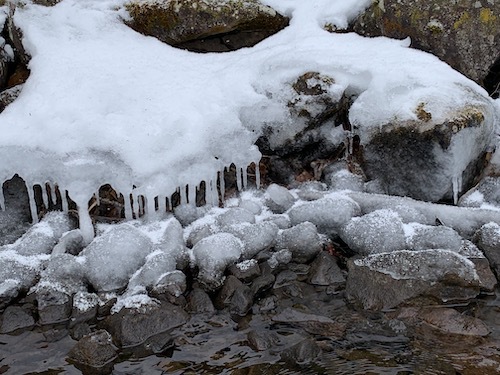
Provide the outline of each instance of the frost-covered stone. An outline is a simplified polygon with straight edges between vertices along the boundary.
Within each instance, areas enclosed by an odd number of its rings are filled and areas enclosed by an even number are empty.
[[[195,262],[199,269],[198,279],[207,290],[213,290],[221,286],[224,280],[223,273],[225,269],[228,265],[237,261],[244,251],[244,244],[236,237],[229,233],[219,233],[205,238],[197,243],[192,250]]]
[[[479,182],[475,187],[471,189],[465,194],[461,197],[458,203],[459,206],[468,207],[483,207],[488,208],[488,206],[492,206],[500,209],[500,177],[492,177],[486,177]]]
[[[190,230],[187,240],[187,243],[193,246],[197,244],[199,241],[203,239],[219,232],[219,228],[215,225],[205,224],[206,225],[202,225],[194,227]]]
[[[255,215],[251,212],[243,208],[239,207],[232,207],[225,212],[221,214],[217,217],[217,224],[222,228],[233,225],[237,224],[248,223],[255,223]]]
[[[280,186],[276,184],[271,184],[267,189],[265,195],[266,200],[266,204],[272,212],[280,214],[284,212],[293,206],[295,199],[291,193],[284,187]]]
[[[37,287],[36,294],[39,320],[41,324],[52,324],[66,321],[71,317],[73,303],[71,295],[65,292],[49,286],[45,284]]]
[[[74,295],[76,292],[88,290],[85,279],[85,266],[82,258],[74,256],[70,254],[58,254],[51,256],[45,268],[41,273],[39,282],[35,288],[46,287],[63,292],[69,295]]]
[[[184,268],[187,264],[187,251],[185,242],[183,237],[184,233],[182,226],[179,221],[172,217],[168,222],[157,247],[158,248],[175,259],[179,268]]]
[[[70,226],[68,216],[63,213],[54,211],[47,214],[45,216],[40,222],[34,225],[18,240],[14,244],[9,245],[9,249],[16,251],[18,254],[27,256],[41,254],[47,254],[51,253],[54,247],[63,234],[64,233],[70,230]]]
[[[176,260],[174,256],[159,250],[147,255],[144,265],[132,276],[128,284],[128,290],[132,291],[136,288],[150,289],[156,286],[162,277],[167,273],[176,270]]]
[[[137,229],[130,225],[126,224],[122,224],[113,227],[108,231],[102,235],[96,238],[82,251],[81,256],[85,257],[85,271],[87,278],[96,291],[103,292],[115,291],[125,288],[130,278],[145,262],[145,258],[152,250],[152,241]]]
[[[358,204],[350,198],[341,195],[324,198],[309,202],[299,203],[293,206],[287,213],[290,218],[291,224],[294,225],[305,222],[310,222],[316,225],[319,231],[323,233],[333,234],[337,234],[341,227],[345,225],[352,217],[360,215],[361,212]]]
[[[326,188],[326,184],[322,183],[318,181],[308,181],[301,184],[298,189],[297,192],[298,197],[303,200],[308,201],[316,200],[321,198],[327,193]]]
[[[255,200],[243,199],[239,202],[238,206],[250,212],[255,215],[257,215],[261,214],[262,210],[262,204]]]
[[[406,236],[407,249],[417,250],[434,249],[449,249],[458,252],[462,246],[462,237],[455,231],[451,228],[443,226],[432,226],[415,223],[404,224],[404,228]]]
[[[489,261],[492,267],[495,271],[498,280],[500,276],[500,225],[496,223],[492,222],[482,226],[475,236],[477,241],[477,246],[482,250]]]
[[[273,214],[264,220],[264,221],[268,221],[273,223],[277,225],[279,229],[287,229],[291,227],[291,222],[289,216],[285,214]]]
[[[84,247],[85,243],[84,240],[83,235],[80,229],[74,229],[63,234],[59,241],[53,249],[52,255],[67,253],[74,255],[78,255]]]
[[[352,173],[344,169],[331,174],[332,175],[327,176],[327,180],[331,189],[336,190],[342,190],[363,191],[364,187],[364,182],[362,177],[358,175]]]
[[[345,226],[341,230],[339,234],[341,238],[352,250],[364,255],[405,249],[406,246],[405,235],[403,228],[403,223],[399,215],[395,211],[383,209],[377,210],[363,216],[354,218]]]
[[[182,226],[186,226],[190,224],[204,215],[207,211],[207,207],[196,207],[195,205],[187,204],[182,204],[174,208],[174,214],[177,219],[182,225]]]
[[[265,221],[255,224],[246,224],[232,225],[225,230],[238,238],[243,242],[244,246],[243,256],[248,259],[253,257],[261,251],[271,248],[275,244],[279,229],[277,225],[269,221]]]
[[[70,351],[68,355],[71,360],[84,365],[94,368],[97,373],[107,364],[113,361],[118,355],[117,348],[114,346],[111,335],[105,330],[99,330],[81,338],[78,342]]]
[[[292,255],[292,259],[296,262],[301,263],[305,263],[313,259],[322,249],[322,242],[315,225],[309,222],[304,222],[282,231],[279,236],[277,243],[277,247],[280,249],[286,249],[290,251]]]
[[[152,295],[158,296],[166,294],[175,298],[179,297],[186,291],[187,287],[186,276],[183,272],[176,270],[174,271],[168,272],[161,276],[152,290]]]
[[[479,292],[480,281],[474,265],[471,261],[453,251],[442,249],[413,251],[405,250],[370,255],[362,259],[352,260],[348,263],[349,270],[346,288],[346,294],[367,309],[390,309],[417,297],[446,302],[474,298]]]

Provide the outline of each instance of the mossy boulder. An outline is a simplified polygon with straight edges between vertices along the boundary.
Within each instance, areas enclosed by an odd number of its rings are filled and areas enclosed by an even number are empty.
[[[164,42],[177,47],[199,52],[216,52],[229,51],[244,47],[250,47],[287,26],[289,19],[281,15],[271,8],[262,4],[256,0],[147,0],[145,1],[132,1],[125,6],[131,16],[127,23],[132,28],[145,35],[153,36]]]
[[[494,124],[494,115],[492,106],[485,101],[484,104],[476,104],[459,108],[450,113],[444,121],[434,121],[432,113],[425,108],[425,103],[419,104],[415,110],[417,119],[403,122],[399,121],[381,126],[364,146],[362,165],[364,171],[369,178],[380,180],[388,194],[406,196],[427,201],[453,200],[457,201],[459,192],[467,190],[480,173],[493,132]]]
[[[495,60],[500,66],[500,2],[488,0],[475,1],[463,0],[432,0],[428,1],[408,0],[372,0],[372,4],[353,24],[352,28],[358,33],[365,36],[386,36],[394,38],[402,38],[411,37],[412,46],[434,54],[465,75],[480,84],[492,85],[495,83],[485,82],[491,68],[498,70],[498,66],[494,68]],[[494,90],[493,86],[490,91]]]

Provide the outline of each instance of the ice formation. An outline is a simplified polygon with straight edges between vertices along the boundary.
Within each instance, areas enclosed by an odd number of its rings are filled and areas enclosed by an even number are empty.
[[[263,2],[291,18],[290,26],[255,46],[224,54],[200,54],[179,50],[133,31],[123,23],[125,0],[66,0],[51,8],[29,4],[17,8],[14,16],[15,24],[23,30],[25,48],[32,57],[29,66],[31,74],[19,98],[0,115],[0,181],[5,181],[17,173],[26,180],[34,222],[38,217],[34,200],[33,185],[41,185],[44,201],[55,200],[55,186],[61,192],[63,209],[68,210],[67,193],[79,208],[80,225],[85,243],[89,243],[94,235],[87,209],[89,199],[103,184],[108,183],[125,197],[125,214],[128,220],[142,212],[151,215],[166,208],[166,198],[177,190],[183,203],[194,204],[197,186],[204,180],[208,203],[217,203],[225,185],[220,177],[225,168],[235,164],[239,189],[247,186],[247,165],[259,163],[261,154],[254,144],[264,125],[286,131],[291,124],[283,93],[300,74],[309,71],[319,71],[335,78],[336,89],[358,95],[348,116],[364,142],[376,127],[394,118],[406,120],[415,118],[414,108],[425,98],[436,122],[444,119],[451,109],[470,103],[470,91],[477,93],[478,102],[488,101],[487,94],[479,87],[431,55],[407,48],[409,42],[382,38],[364,38],[352,33],[331,34],[324,30],[325,24],[345,29],[349,21],[370,4],[369,0],[317,0],[314,5],[298,0],[283,1],[267,0]],[[454,160],[454,187],[458,190],[460,174],[464,167],[462,160]],[[6,7],[1,7],[0,21],[5,21]],[[259,186],[259,168],[255,168],[256,180]]]

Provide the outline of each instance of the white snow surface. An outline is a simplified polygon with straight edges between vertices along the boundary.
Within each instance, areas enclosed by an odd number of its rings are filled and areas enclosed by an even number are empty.
[[[243,170],[250,163],[259,161],[261,154],[254,145],[263,125],[281,127],[291,123],[285,97],[295,79],[307,71],[318,71],[334,78],[337,86],[359,95],[349,114],[351,123],[358,129],[362,140],[366,140],[371,130],[394,119],[415,119],[415,108],[423,101],[437,123],[450,111],[475,100],[481,104],[491,101],[481,88],[432,55],[408,48],[409,42],[382,38],[364,38],[353,33],[341,34],[328,33],[324,28],[325,24],[344,29],[349,21],[370,4],[370,0],[317,0],[313,2],[270,0],[263,1],[291,18],[290,26],[253,47],[232,52],[199,54],[177,49],[134,31],[123,23],[128,16],[123,7],[126,0],[64,0],[52,8],[29,4],[15,10],[15,22],[23,31],[25,47],[32,57],[29,66],[31,74],[18,99],[0,115],[0,180],[5,181],[17,172],[31,185],[44,182],[57,183],[81,207],[86,207],[89,198],[103,183],[109,183],[120,192],[146,195],[148,207],[154,210],[153,197],[171,194],[180,186],[194,186],[204,179],[213,188],[218,172],[232,163]],[[88,218],[81,217],[85,239],[88,243],[92,237]],[[131,209],[127,207],[127,215],[131,218]]]

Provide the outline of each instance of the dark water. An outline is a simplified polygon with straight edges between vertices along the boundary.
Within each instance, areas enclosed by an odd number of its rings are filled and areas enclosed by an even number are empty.
[[[176,345],[160,355],[146,355],[138,351],[123,353],[111,371],[117,375],[132,374],[234,374],[238,375],[267,374],[432,374],[500,374],[500,299],[496,296],[477,300],[465,306],[456,308],[464,314],[473,315],[483,320],[491,329],[491,334],[485,338],[446,334],[430,326],[422,325],[411,327],[391,317],[391,313],[364,314],[347,308],[338,310],[347,324],[345,333],[339,339],[315,334],[315,341],[322,351],[320,356],[311,363],[301,365],[283,360],[280,354],[284,348],[304,340],[304,332],[299,328],[284,324],[276,324],[261,316],[247,317],[245,321],[236,322],[224,315],[209,317],[199,316],[172,333]],[[82,374],[81,370],[66,361],[66,356],[75,343],[64,329],[51,329],[43,331],[39,328],[14,335],[0,335],[0,374]],[[247,334],[250,329],[257,331],[265,330],[275,332],[280,339],[277,345],[268,350],[258,352],[251,349],[247,340]],[[85,374],[96,374],[96,371],[84,371]]]

